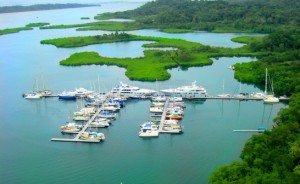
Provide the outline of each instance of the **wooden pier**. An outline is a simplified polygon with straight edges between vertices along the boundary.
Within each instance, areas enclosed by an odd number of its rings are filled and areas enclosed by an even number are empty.
[[[163,127],[164,122],[166,118],[167,111],[169,104],[170,99],[167,97],[167,98],[164,105],[163,112],[161,116],[159,127],[159,128],[158,132],[161,133],[168,133],[162,129]]]

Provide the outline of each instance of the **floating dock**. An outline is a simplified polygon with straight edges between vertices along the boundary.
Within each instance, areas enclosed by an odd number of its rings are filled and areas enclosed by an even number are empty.
[[[233,130],[233,132],[263,132],[267,130],[258,130],[252,129],[254,130],[249,129],[251,130]]]

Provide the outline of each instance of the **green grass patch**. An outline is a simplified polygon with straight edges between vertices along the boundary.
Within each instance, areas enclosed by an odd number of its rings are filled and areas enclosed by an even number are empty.
[[[43,22],[39,22],[37,23],[30,23],[25,26],[28,27],[42,27],[48,25],[49,25],[49,23]]]
[[[169,33],[186,33],[193,32],[193,30],[189,29],[177,29],[167,28],[165,29],[161,29],[162,32]]]
[[[21,31],[27,30],[31,30],[34,28],[28,27],[19,27],[17,28],[12,28],[4,29],[0,30],[0,35],[10,34],[15,33],[17,33]]]

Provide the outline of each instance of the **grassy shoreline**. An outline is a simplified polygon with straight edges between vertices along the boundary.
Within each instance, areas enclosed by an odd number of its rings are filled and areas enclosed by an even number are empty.
[[[0,36],[3,35],[8,34],[17,33],[21,31],[32,30],[34,26],[35,27],[42,27],[50,24],[48,23],[43,22],[39,22],[37,23],[30,23],[23,27],[11,28],[4,29],[0,30]]]

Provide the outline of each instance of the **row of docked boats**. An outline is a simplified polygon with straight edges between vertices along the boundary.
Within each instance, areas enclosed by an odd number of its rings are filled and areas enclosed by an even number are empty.
[[[161,133],[181,133],[182,131],[182,127],[179,123],[183,116],[184,112],[183,113],[183,108],[185,108],[185,105],[183,101],[182,102],[182,97],[171,97],[171,98],[163,96],[152,97],[151,105],[149,110],[150,112],[150,116],[151,120],[149,121],[144,122],[141,126],[139,133],[139,137],[158,137],[160,132]]]
[[[88,104],[83,108],[73,113],[73,122],[68,122],[60,127],[62,133],[71,134],[80,134],[80,139],[88,141],[104,140],[105,138],[104,133],[99,133],[96,129],[101,128],[105,128],[109,127],[114,119],[116,119],[117,115],[116,113],[120,110],[120,108],[124,107],[125,99],[117,98],[109,98],[108,100],[104,100],[101,104],[96,105],[91,103]],[[100,111],[98,114],[97,111],[100,107]]]

